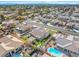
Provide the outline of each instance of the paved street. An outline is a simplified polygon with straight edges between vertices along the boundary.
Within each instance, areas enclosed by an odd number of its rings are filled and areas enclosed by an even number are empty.
[[[41,24],[34,22],[29,22],[30,24],[39,26],[45,28],[47,28],[55,30],[60,31],[64,33],[73,34],[71,35],[79,36],[79,34],[72,31],[69,31],[65,29],[58,27],[54,26],[50,26],[42,24]]]

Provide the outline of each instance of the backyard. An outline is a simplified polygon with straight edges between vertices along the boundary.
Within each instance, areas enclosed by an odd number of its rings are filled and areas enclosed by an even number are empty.
[[[37,47],[43,46],[43,44],[47,41],[50,36],[50,35],[46,38],[42,39],[42,41],[35,40],[35,45],[34,43],[33,48],[39,48]]]

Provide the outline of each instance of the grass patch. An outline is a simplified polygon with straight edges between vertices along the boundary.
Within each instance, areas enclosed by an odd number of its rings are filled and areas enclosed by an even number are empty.
[[[57,32],[58,31],[54,30],[48,29],[48,32],[51,34],[53,34]]]
[[[28,36],[27,35],[23,35],[22,37],[21,35],[21,39],[25,44],[28,40]]]
[[[36,39],[35,45],[36,47],[40,47],[41,46],[47,41],[50,36],[50,35],[46,38],[42,39],[42,41],[37,41]]]
[[[0,25],[0,29],[4,28],[3,27],[1,23]]]
[[[24,54],[23,57],[32,57],[28,54]]]

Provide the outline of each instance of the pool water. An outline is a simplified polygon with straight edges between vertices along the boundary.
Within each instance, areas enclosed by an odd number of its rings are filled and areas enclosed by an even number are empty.
[[[48,53],[54,56],[58,57],[62,57],[63,53],[58,50],[54,48],[48,48],[47,51]]]
[[[15,53],[11,56],[14,57],[22,57],[19,53]]]

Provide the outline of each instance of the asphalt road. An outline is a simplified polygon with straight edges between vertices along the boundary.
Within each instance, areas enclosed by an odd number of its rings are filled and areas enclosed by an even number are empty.
[[[37,23],[38,22],[29,22],[30,24],[38,26],[45,28],[51,29],[63,32],[64,33],[71,34],[72,35],[79,36],[79,33],[73,32],[74,31],[69,31],[65,29],[59,27],[46,25]]]

